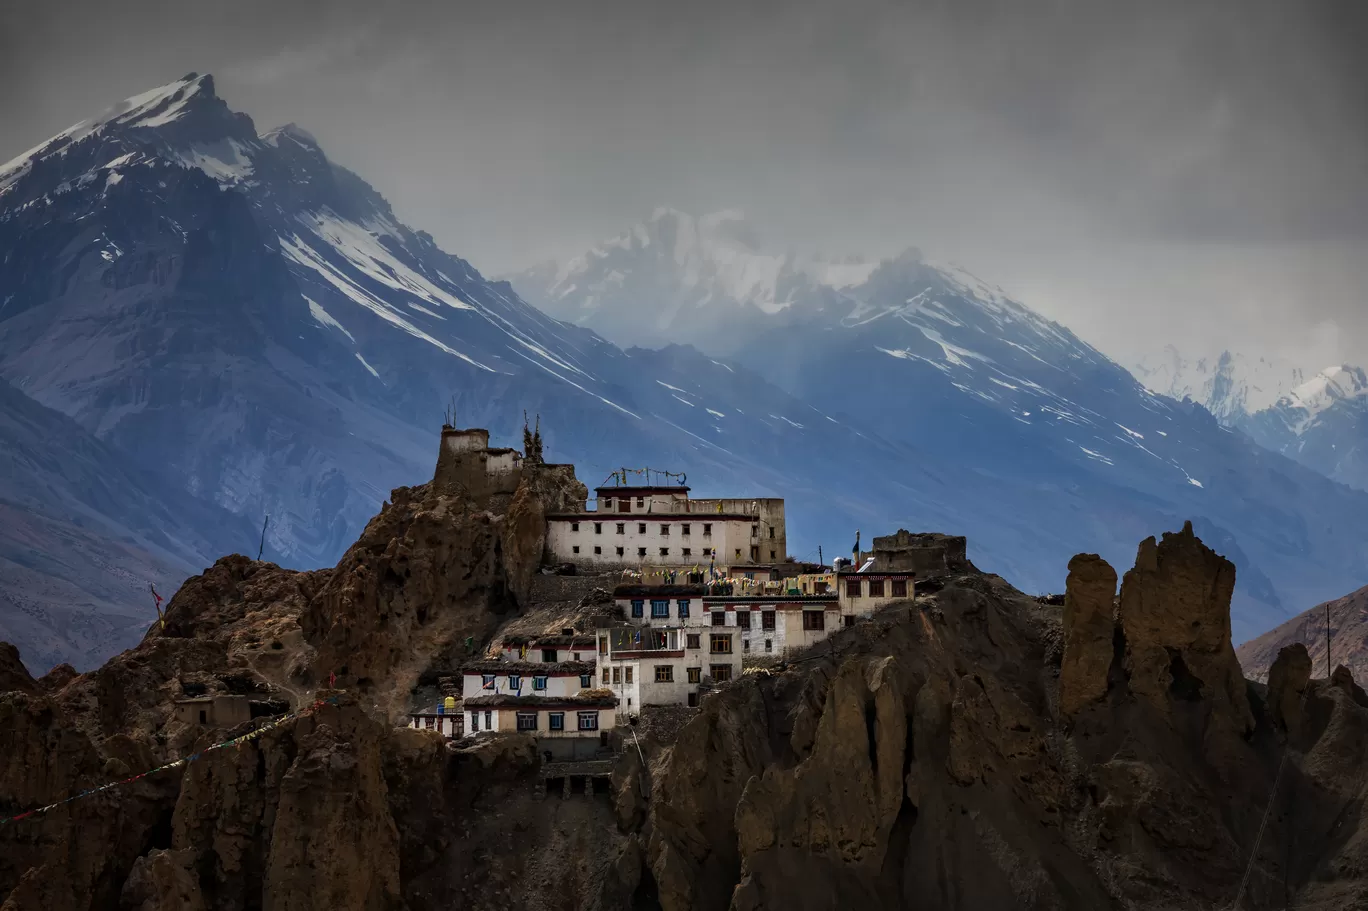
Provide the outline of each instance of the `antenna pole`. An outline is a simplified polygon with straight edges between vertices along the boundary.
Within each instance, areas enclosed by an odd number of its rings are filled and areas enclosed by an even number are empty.
[[[1326,644],[1327,652],[1326,656],[1327,680],[1331,675],[1331,640],[1330,617],[1330,605],[1328,601],[1326,604]]]
[[[260,561],[264,552],[264,539],[268,523],[269,523],[269,514],[267,514],[264,521],[261,536],[261,541],[259,547],[259,551],[257,560]]]

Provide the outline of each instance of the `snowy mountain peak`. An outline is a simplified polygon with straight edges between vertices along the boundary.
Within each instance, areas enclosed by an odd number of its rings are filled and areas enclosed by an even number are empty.
[[[279,148],[282,142],[288,141],[310,150],[321,152],[321,147],[313,135],[293,122],[291,122],[261,134],[262,141],[274,147]]]
[[[1298,386],[1280,400],[1278,405],[1306,410],[1308,420],[1340,402],[1368,398],[1368,380],[1363,369],[1347,365],[1340,365],[1325,369],[1306,382]]]
[[[1146,359],[1132,369],[1136,377],[1152,391],[1178,399],[1189,398],[1201,404],[1223,423],[1233,423],[1272,405],[1282,396],[1305,381],[1304,371],[1289,361],[1276,358],[1247,356],[1224,351],[1215,357],[1187,357],[1171,344],[1165,347],[1160,355]]]

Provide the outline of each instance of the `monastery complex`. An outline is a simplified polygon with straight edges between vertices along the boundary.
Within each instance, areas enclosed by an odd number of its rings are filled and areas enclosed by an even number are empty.
[[[410,713],[409,725],[435,730],[453,739],[520,731],[535,736],[548,762],[584,762],[611,756],[641,711],[657,706],[696,707],[714,691],[752,670],[801,659],[840,629],[855,626],[889,604],[914,599],[919,571],[964,560],[964,539],[905,532],[873,540],[872,550],[852,549],[851,556],[823,565],[796,562],[788,556],[783,498],[693,498],[683,475],[623,468],[594,490],[582,507],[546,515],[543,575],[594,580],[598,612],[592,622],[557,626],[551,634],[506,631],[483,655],[472,655],[443,688],[435,704]],[[535,459],[540,469],[573,474],[573,466],[541,463],[541,434],[526,432],[524,450],[490,448],[488,431],[444,428],[435,481],[459,484],[476,499],[513,494],[527,462]]]

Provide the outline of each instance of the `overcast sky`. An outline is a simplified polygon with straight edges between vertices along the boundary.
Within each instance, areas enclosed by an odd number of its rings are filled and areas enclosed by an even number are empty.
[[[887,256],[912,245],[970,268],[1125,361],[1171,342],[1199,353],[1225,348],[1294,358],[1314,368],[1336,360],[1368,362],[1368,4],[1360,0],[1144,0],[938,0],[931,2],[716,0],[333,2],[241,0],[211,4],[125,0],[119,3],[7,0],[0,17],[0,162],[129,95],[195,71],[214,73],[219,94],[265,129],[292,120],[314,133],[333,159],[357,171],[389,198],[402,218],[490,274],[576,253],[666,205],[695,212],[742,207],[775,249]]]

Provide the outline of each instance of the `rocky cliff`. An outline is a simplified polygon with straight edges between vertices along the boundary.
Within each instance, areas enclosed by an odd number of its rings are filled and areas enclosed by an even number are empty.
[[[505,505],[488,509],[428,486],[398,490],[335,569],[301,574],[231,556],[187,584],[171,603],[165,628],[90,675],[61,669],[34,681],[9,649],[0,652],[0,818],[197,753],[196,761],[0,826],[0,909],[437,911],[445,908],[610,909],[1043,908],[1229,908],[1345,908],[1368,902],[1360,758],[1368,744],[1368,698],[1346,670],[1315,680],[1305,649],[1283,649],[1265,687],[1243,681],[1229,638],[1233,566],[1201,543],[1189,528],[1144,542],[1124,579],[1095,555],[1074,559],[1062,611],[967,565],[914,602],[888,608],[781,668],[746,674],[693,709],[640,723],[618,762],[609,797],[536,800],[539,759],[533,742],[517,735],[451,745],[433,733],[396,727],[394,709],[427,667],[453,663],[523,609],[517,586],[540,543],[517,530],[516,509],[548,509],[557,488],[532,478]],[[264,715],[290,706],[304,713],[227,749],[206,749],[252,727],[209,732],[175,719],[175,698],[214,693],[246,694]]]

